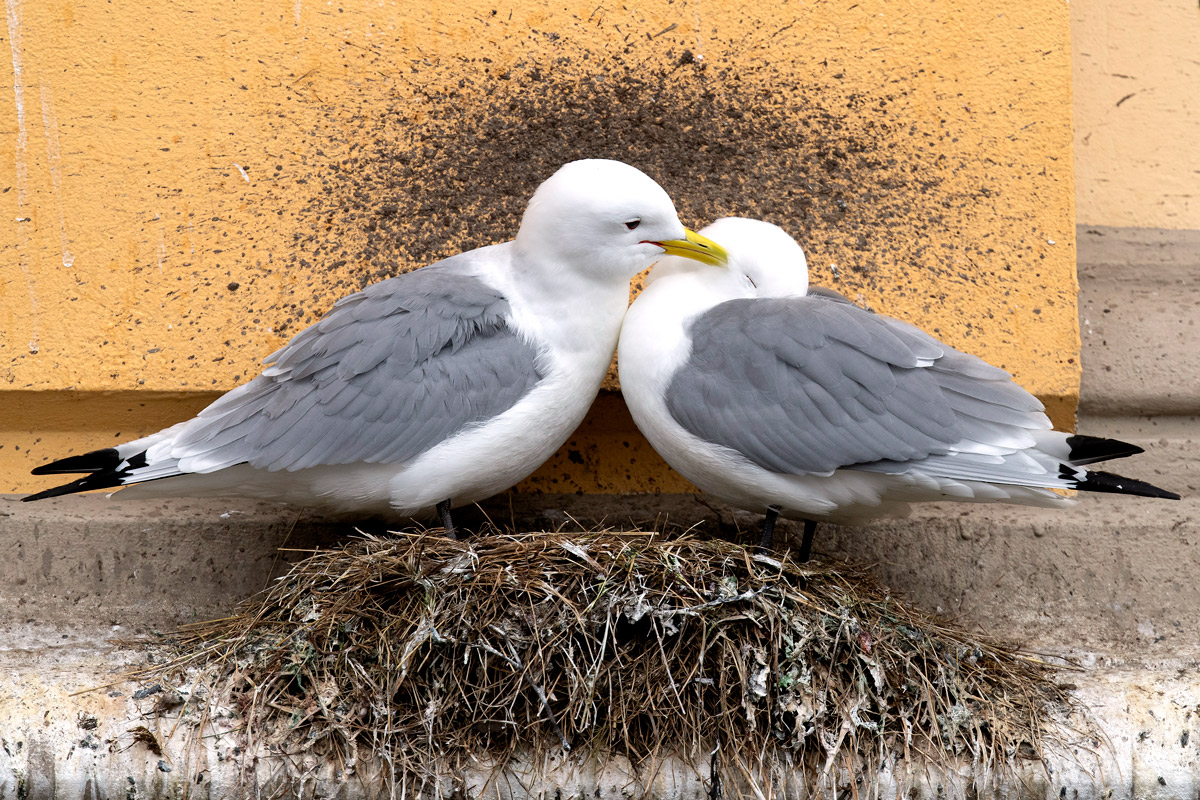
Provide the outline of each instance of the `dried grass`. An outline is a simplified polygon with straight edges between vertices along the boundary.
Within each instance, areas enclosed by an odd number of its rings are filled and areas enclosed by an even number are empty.
[[[1019,758],[1037,758],[1050,729],[1047,719],[1069,702],[1067,690],[1051,680],[1055,667],[1006,645],[941,623],[893,598],[862,569],[846,564],[795,564],[785,557],[765,556],[728,542],[627,533],[493,535],[457,541],[414,534],[357,538],[338,548],[312,553],[232,617],[188,627],[174,643],[178,657],[160,670],[179,675],[183,671],[244,716],[245,730],[274,748],[352,762],[363,747],[392,765],[393,788],[430,786],[444,767],[483,752],[500,764],[520,751],[546,754],[563,748],[625,755],[636,764],[650,764],[667,752],[683,754],[711,775],[713,784],[768,786],[781,763],[828,776],[834,767],[870,774],[889,763],[969,763],[977,773],[1000,773]]]

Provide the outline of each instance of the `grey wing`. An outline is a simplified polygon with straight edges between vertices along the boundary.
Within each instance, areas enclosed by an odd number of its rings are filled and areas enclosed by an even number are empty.
[[[667,405],[676,421],[699,438],[731,448],[763,468],[779,473],[828,474],[835,469],[884,462],[908,462],[964,449],[970,452],[1005,452],[1034,443],[1030,429],[1048,427],[1039,402],[1014,383],[1005,372],[947,346],[914,327],[833,298],[810,296],[726,301],[695,319],[691,326],[692,352],[669,383]]]
[[[507,411],[541,379],[535,348],[516,334],[507,323],[509,305],[500,293],[478,279],[446,269],[443,262],[381,282],[337,302],[330,313],[266,359],[269,365],[259,377],[216,400],[176,437],[170,453],[184,472],[207,472],[241,463],[273,471],[359,462],[394,463],[408,461],[465,428]]]

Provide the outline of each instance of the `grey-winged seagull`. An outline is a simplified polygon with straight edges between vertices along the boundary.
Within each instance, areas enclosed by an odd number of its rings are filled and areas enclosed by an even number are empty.
[[[861,309],[837,293],[809,288],[806,261],[800,246],[782,229],[762,221],[726,217],[701,232],[728,250],[728,269],[668,257],[653,268],[648,285],[629,310],[620,335],[618,366],[623,395],[638,427],[669,464],[704,491],[735,507],[766,513],[761,545],[768,548],[777,516],[806,521],[800,559],[806,561],[817,521],[850,522],[906,512],[911,502],[945,500],[1063,506],[1074,503],[1051,489],[1072,489],[1174,499],[1180,496],[1143,482],[1083,468],[1086,464],[1137,454],[1142,449],[1120,441],[1054,431],[1041,403],[1001,370],[941,342],[910,324]]]
[[[33,474],[88,473],[83,479],[23,498],[34,500],[93,489],[128,486],[125,496],[247,496],[347,511],[413,516],[436,508],[449,535],[454,535],[449,508],[481,500],[513,485],[539,467],[578,426],[598,391],[612,357],[627,306],[629,280],[666,253],[716,264],[726,261],[722,249],[682,226],[667,192],[639,170],[614,160],[583,160],[565,165],[535,191],[513,241],[476,249],[378,283],[338,301],[327,315],[264,360],[268,365],[258,377],[220,397],[192,419],[136,441],[56,461],[35,469]]]

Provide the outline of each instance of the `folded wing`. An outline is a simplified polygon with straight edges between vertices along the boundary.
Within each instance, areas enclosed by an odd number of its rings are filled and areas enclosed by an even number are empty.
[[[668,391],[668,408],[677,422],[699,438],[731,448],[764,469],[779,473],[827,475],[840,468],[877,469],[885,464],[908,464],[966,453],[994,463],[1036,443],[1035,432],[1051,428],[1040,402],[1011,381],[1006,372],[947,346],[907,323],[868,312],[837,297],[819,296],[741,299],[720,304],[693,321],[691,358],[675,373]]]
[[[507,323],[508,305],[500,293],[478,279],[432,266],[377,284],[339,301],[330,313],[265,360],[269,365],[258,378],[218,399],[163,448],[182,472],[208,472],[241,463],[272,471],[360,462],[398,463],[410,460],[469,426],[486,421],[514,406],[540,379],[536,349],[514,332]]]

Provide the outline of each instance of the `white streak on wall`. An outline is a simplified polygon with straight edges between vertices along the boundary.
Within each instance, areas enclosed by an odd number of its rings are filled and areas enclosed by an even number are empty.
[[[21,48],[20,13],[18,0],[5,0],[9,38],[12,53],[14,88],[14,97],[17,115],[18,135],[16,154],[16,170],[18,197],[18,204],[23,207],[26,203],[27,181],[27,134],[25,122],[24,99],[25,88]]]
[[[8,30],[13,64],[14,98],[17,115],[18,135],[15,155],[18,213],[18,262],[25,277],[31,305],[31,338],[28,345],[30,353],[36,354],[40,350],[38,324],[39,312],[34,283],[29,267],[29,255],[32,238],[27,229],[31,215],[25,212],[28,198],[28,168],[27,164],[28,144],[24,105],[25,85],[22,56],[19,0],[5,0]]]
[[[155,218],[158,237],[157,254],[157,264],[159,273],[163,273],[163,264],[167,253],[164,234],[160,215],[156,213]]]
[[[66,232],[62,196],[62,177],[61,156],[56,115],[54,111],[53,100],[49,86],[44,83],[41,86],[41,99],[48,160],[58,211],[63,266],[68,268],[73,265],[74,257],[70,251],[68,238]]]

